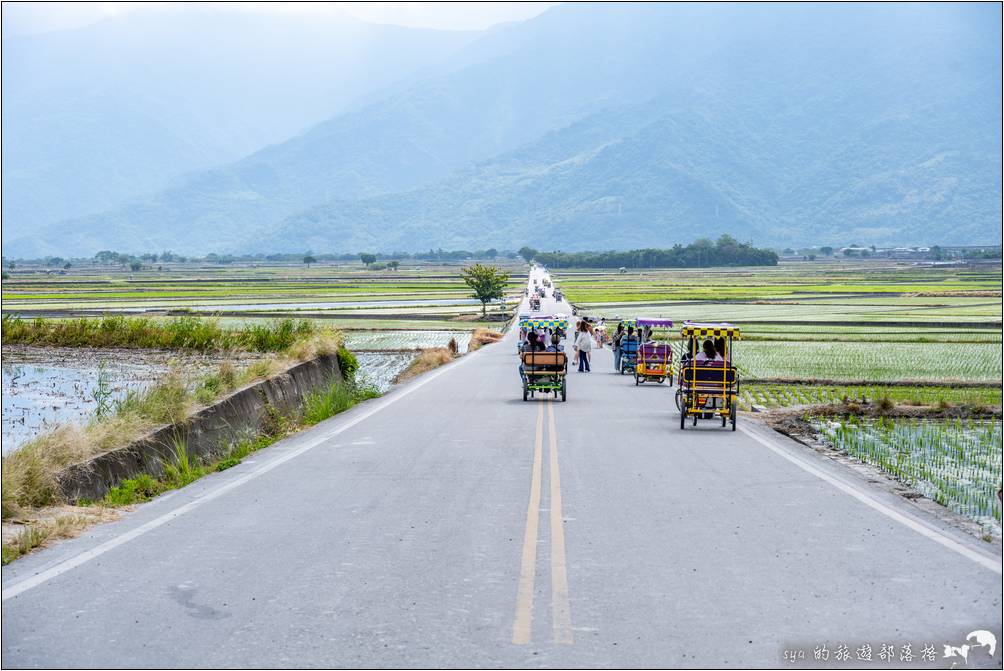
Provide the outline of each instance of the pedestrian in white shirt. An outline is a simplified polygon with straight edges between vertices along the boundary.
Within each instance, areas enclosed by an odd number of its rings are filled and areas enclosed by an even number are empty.
[[[592,345],[592,337],[588,330],[584,321],[580,321],[574,344],[575,349],[578,360],[578,372],[590,372],[590,360]]]

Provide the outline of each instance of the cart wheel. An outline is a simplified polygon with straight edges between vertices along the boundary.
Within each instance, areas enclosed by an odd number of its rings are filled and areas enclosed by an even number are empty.
[[[562,383],[561,388],[560,394],[561,392],[561,399],[564,403],[567,399],[566,387],[566,383],[563,379]]]
[[[523,400],[524,402],[528,400],[528,389],[526,384],[524,382],[523,389]]]
[[[693,418],[693,426],[695,426],[696,427],[698,419],[698,415],[696,413]]]
[[[634,377],[635,381],[635,385],[638,386],[640,382],[640,378],[637,372],[635,372]]]
[[[683,396],[683,390],[678,388],[676,392],[675,397],[676,406],[678,410],[683,411],[683,404],[682,400]]]
[[[657,379],[659,380],[657,380],[659,384],[663,384],[665,382],[665,378],[663,377],[659,378]]]
[[[737,408],[733,402],[730,412],[731,418],[731,430],[734,431],[736,430],[737,416]]]
[[[721,419],[722,427],[725,427],[727,422],[727,416],[723,415]]]
[[[685,430],[686,417],[686,412],[685,410],[681,408],[680,413],[680,428],[681,430]]]

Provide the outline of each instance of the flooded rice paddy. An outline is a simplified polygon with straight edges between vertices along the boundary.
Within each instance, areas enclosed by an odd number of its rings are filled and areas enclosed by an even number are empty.
[[[412,350],[420,348],[447,347],[451,339],[456,341],[459,353],[466,353],[471,337],[471,331],[416,330],[400,331],[360,331],[346,331],[345,340],[346,345],[351,351],[362,352],[373,350]]]
[[[356,355],[360,365],[357,374],[357,381],[361,384],[374,386],[382,393],[388,391],[392,385],[396,376],[404,370],[416,355],[412,353],[393,353],[364,352]]]
[[[184,352],[105,349],[16,347],[4,347],[2,369],[2,451],[4,455],[28,440],[61,424],[86,422],[96,411],[102,376],[109,404],[121,399],[131,390],[141,390],[165,376],[174,368],[185,374],[199,375],[211,372],[222,362],[222,357]],[[252,361],[255,357],[248,355],[245,360]]]

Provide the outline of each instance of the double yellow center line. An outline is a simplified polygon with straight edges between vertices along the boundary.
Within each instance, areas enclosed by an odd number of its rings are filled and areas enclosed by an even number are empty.
[[[530,494],[527,513],[521,560],[521,572],[518,587],[515,618],[513,623],[512,642],[518,645],[526,645],[531,641],[541,497],[542,491],[544,408],[546,404],[548,418],[550,526],[552,639],[555,644],[573,644],[571,618],[568,595],[568,584],[556,434],[552,401],[548,400],[540,405],[537,419]]]

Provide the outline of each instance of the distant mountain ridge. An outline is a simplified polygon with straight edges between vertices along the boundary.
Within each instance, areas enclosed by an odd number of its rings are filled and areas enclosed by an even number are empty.
[[[557,6],[533,20],[489,33],[432,70],[433,74],[222,169],[196,174],[168,191],[105,214],[62,222],[38,236],[3,237],[16,250],[58,254],[60,247],[141,251],[170,248],[182,252],[332,251],[531,246],[570,250],[663,246],[723,232],[762,244],[895,243],[994,243],[1000,240],[1001,156],[999,5],[685,5]]]
[[[3,213],[5,226],[33,232],[47,223],[111,209],[162,190],[185,174],[232,162],[267,145],[288,140],[290,136],[346,108],[351,103],[455,52],[471,40],[474,34],[371,25],[344,16],[326,17],[266,14],[201,5],[155,7],[106,19],[80,29],[32,35],[3,37]]]

